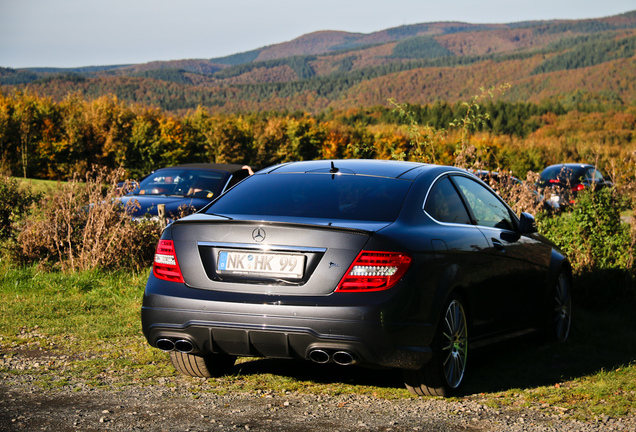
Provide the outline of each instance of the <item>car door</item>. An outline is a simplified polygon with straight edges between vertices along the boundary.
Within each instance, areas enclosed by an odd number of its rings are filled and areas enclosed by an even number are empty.
[[[483,252],[491,246],[478,227],[474,225],[467,209],[458,191],[448,176],[443,176],[437,180],[429,192],[423,209],[437,224],[429,237],[432,250],[435,252],[434,269],[426,268],[427,278],[450,282],[453,288],[460,286],[467,296],[466,302],[471,305],[471,339],[491,333],[496,326],[495,316],[485,309],[490,306],[483,292],[489,288],[492,277],[492,258]]]
[[[452,177],[469,209],[473,222],[484,235],[490,246],[483,252],[489,256],[492,267],[492,283],[485,289],[483,294],[487,301],[483,306],[493,314],[497,323],[497,328],[506,331],[524,328],[534,321],[541,297],[540,293],[547,282],[547,267],[549,262],[550,248],[542,242],[529,236],[522,236],[518,230],[518,221],[508,206],[491,190],[477,181],[462,175],[456,175]]]

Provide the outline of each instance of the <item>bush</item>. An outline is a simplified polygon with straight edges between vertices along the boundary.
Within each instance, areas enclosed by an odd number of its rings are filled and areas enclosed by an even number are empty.
[[[579,291],[579,298],[582,302],[597,306],[619,303],[623,300],[635,300],[636,288],[634,281],[634,267],[635,231],[633,225],[622,220],[621,215],[627,204],[614,188],[607,188],[597,191],[585,190],[577,195],[577,202],[570,211],[554,215],[541,214],[537,219],[539,230],[565,252],[572,264]]]
[[[30,192],[29,190],[21,190],[18,185],[17,181],[8,177],[0,177],[0,240],[9,240],[14,238],[17,234],[17,225],[21,219],[25,216],[30,206],[41,198],[40,194]]]
[[[129,213],[129,209],[123,207],[117,198],[122,193],[131,189],[133,185],[126,183],[121,190],[117,182],[122,173],[118,171],[109,173],[104,169],[87,174],[84,183],[76,176],[69,182],[62,185],[57,192],[39,202],[32,213],[25,218],[23,229],[19,234],[13,252],[17,261],[26,264],[35,262],[51,266],[57,266],[66,271],[77,271],[95,269],[141,269],[150,265],[161,230],[158,223],[133,221]]]

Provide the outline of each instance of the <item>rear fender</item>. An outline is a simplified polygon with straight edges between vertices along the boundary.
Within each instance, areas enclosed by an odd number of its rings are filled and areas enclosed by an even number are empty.
[[[461,283],[466,281],[462,278],[461,271],[461,266],[455,264],[447,267],[435,286],[435,292],[430,301],[428,319],[431,330],[428,334],[428,340],[424,341],[424,345],[430,345],[435,334],[442,315],[444,313],[443,308],[446,303],[453,293],[457,293],[462,299],[465,308],[468,321],[470,327],[471,318],[469,297],[465,285]]]

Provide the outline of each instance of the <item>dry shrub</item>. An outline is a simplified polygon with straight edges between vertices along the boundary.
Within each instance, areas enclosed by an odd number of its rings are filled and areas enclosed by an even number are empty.
[[[140,269],[148,266],[152,259],[155,247],[161,231],[158,223],[148,221],[140,222],[133,221],[130,215],[130,208],[124,208],[118,200],[120,195],[132,189],[133,185],[128,182],[118,188],[118,180],[123,172],[119,170],[110,173],[104,168],[88,173],[83,182],[76,176],[69,182],[61,185],[58,190],[38,203],[37,208],[25,221],[23,228],[17,238],[14,254],[17,260],[26,263],[38,262],[47,265],[57,266],[66,271],[79,271],[97,268],[113,270],[120,269]]]
[[[546,198],[536,186],[540,174],[529,171],[525,180],[521,180],[514,177],[510,174],[502,171],[498,171],[496,176],[488,176],[484,179],[511,207],[517,213],[526,212],[535,215],[545,210],[546,206]]]

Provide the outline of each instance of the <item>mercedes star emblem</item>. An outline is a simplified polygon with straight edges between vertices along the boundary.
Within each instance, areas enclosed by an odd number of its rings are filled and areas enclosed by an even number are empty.
[[[256,228],[252,233],[252,237],[254,241],[261,242],[265,239],[266,235],[266,232],[260,227],[258,228]]]

